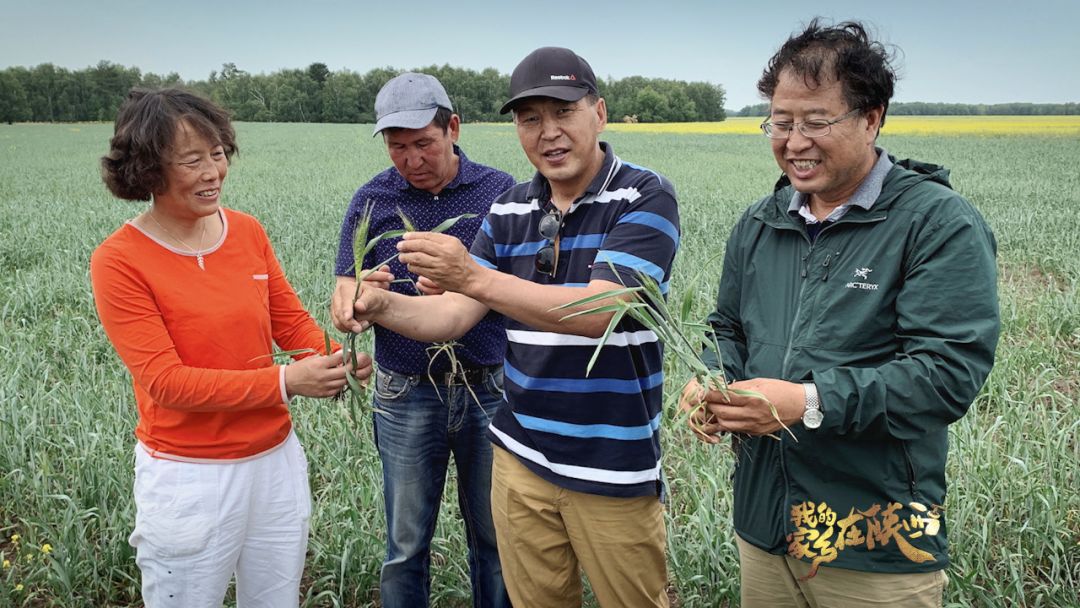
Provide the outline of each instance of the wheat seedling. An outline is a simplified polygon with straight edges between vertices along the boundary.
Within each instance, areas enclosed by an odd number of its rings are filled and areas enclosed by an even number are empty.
[[[760,392],[729,388],[723,373],[722,356],[717,342],[708,325],[685,321],[673,316],[656,281],[647,275],[638,274],[639,286],[623,287],[580,299],[555,308],[554,310],[565,310],[596,304],[592,307],[567,314],[563,320],[578,316],[611,313],[612,317],[587,366],[586,375],[590,372],[609,337],[623,319],[628,316],[656,334],[661,342],[705,389],[723,393],[732,392],[765,400],[773,416],[794,440],[794,434],[780,419],[775,407]],[[690,427],[700,436],[707,436],[698,421],[709,421],[709,415],[702,401],[689,412]],[[719,371],[714,371],[702,360],[703,344],[713,350],[721,363]],[[692,300],[684,298],[682,307],[683,317],[687,316]]]
[[[416,225],[398,208],[397,213],[403,224],[403,229],[398,229],[386,231],[371,239],[366,238],[370,229],[373,202],[369,198],[365,203],[364,211],[358,220],[355,228],[353,240],[353,270],[362,269],[365,256],[383,239],[402,237],[406,232],[416,232]],[[365,392],[364,387],[350,375],[346,375],[350,396],[350,409],[355,421],[359,420],[358,416]],[[363,283],[371,274],[397,258],[400,254],[396,253],[381,261],[369,269],[356,272],[356,287],[353,298],[353,305],[359,299]],[[462,214],[455,217],[447,219],[432,229],[432,233],[442,233],[448,230],[461,220],[476,217],[476,214]],[[356,344],[359,334],[355,332],[349,332],[346,337],[346,356],[351,358],[353,366],[357,365],[356,354]],[[451,357],[453,371],[459,374],[460,366],[455,355]],[[453,343],[449,343],[451,354],[453,351]]]

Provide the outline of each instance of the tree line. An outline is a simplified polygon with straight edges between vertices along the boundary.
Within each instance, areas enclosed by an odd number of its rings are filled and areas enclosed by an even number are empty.
[[[202,93],[229,109],[237,121],[289,122],[374,123],[374,97],[385,82],[402,71],[390,67],[373,69],[363,74],[351,70],[331,71],[324,63],[314,63],[303,69],[282,69],[269,74],[252,74],[229,62],[203,80],[185,81],[175,72],[162,75],[104,61],[82,70],[70,70],[47,63],[31,67],[10,67],[0,71],[0,122],[113,121],[124,96],[133,87],[181,86]],[[634,76],[621,79],[600,79],[598,85],[607,102],[610,121],[651,122],[724,121],[725,90],[716,84]],[[459,115],[468,122],[506,122],[510,117],[497,113],[509,90],[509,76],[489,67],[481,71],[444,65],[412,69],[434,75],[444,84]]]
[[[1072,102],[1064,103],[1025,103],[973,104],[930,102],[894,102],[889,104],[888,115],[932,115],[936,116],[971,115],[975,116],[988,115],[1031,116],[1060,115],[1080,115],[1080,104]],[[764,117],[769,114],[769,103],[762,103],[746,106],[731,115],[735,116]]]

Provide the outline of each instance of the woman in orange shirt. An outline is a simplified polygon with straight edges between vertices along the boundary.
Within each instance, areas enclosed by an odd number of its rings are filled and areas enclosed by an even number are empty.
[[[306,550],[310,504],[306,457],[292,429],[288,405],[292,396],[331,397],[345,387],[347,368],[340,351],[326,354],[324,334],[304,308],[285,277],[262,226],[250,215],[220,207],[221,188],[237,144],[227,113],[206,99],[175,88],[152,92],[133,90],[120,110],[108,155],[102,159],[103,178],[110,191],[120,199],[151,201],[150,208],[115,231],[93,252],[91,275],[96,306],[105,331],[132,376],[138,412],[135,478],[136,526],[130,538],[142,576],[142,593],[147,606],[220,607],[230,579],[235,572],[238,606],[297,606]],[[284,350],[311,349],[315,353],[279,367],[268,356],[275,344]],[[365,381],[371,372],[370,358],[359,354],[355,376]]]

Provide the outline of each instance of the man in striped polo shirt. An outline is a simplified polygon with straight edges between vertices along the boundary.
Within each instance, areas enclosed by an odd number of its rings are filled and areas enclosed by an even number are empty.
[[[455,237],[429,233],[407,233],[398,247],[410,270],[440,285],[445,295],[411,299],[381,290],[366,289],[354,308],[334,309],[339,327],[359,329],[361,321],[371,321],[418,340],[439,341],[462,335],[492,309],[506,316],[508,347],[504,365],[507,403],[494,417],[489,432],[496,447],[492,475],[492,509],[506,586],[515,605],[564,607],[581,603],[580,567],[584,569],[602,606],[668,606],[659,432],[663,385],[662,348],[655,334],[625,319],[608,340],[588,377],[586,367],[610,319],[610,314],[563,318],[574,310],[556,310],[560,305],[652,278],[666,291],[680,235],[674,188],[661,174],[622,161],[600,137],[608,117],[589,64],[567,48],[543,47],[528,55],[512,72],[511,97],[501,111],[513,111],[520,143],[538,172],[531,181],[518,184],[496,199],[469,252]]]

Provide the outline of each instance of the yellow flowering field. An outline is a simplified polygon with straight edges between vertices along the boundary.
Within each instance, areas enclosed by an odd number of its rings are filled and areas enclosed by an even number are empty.
[[[894,135],[1049,135],[1080,136],[1080,116],[888,116],[884,132]],[[610,123],[606,129],[613,131],[647,133],[719,134],[759,134],[760,117],[733,117],[721,122],[681,123]]]

